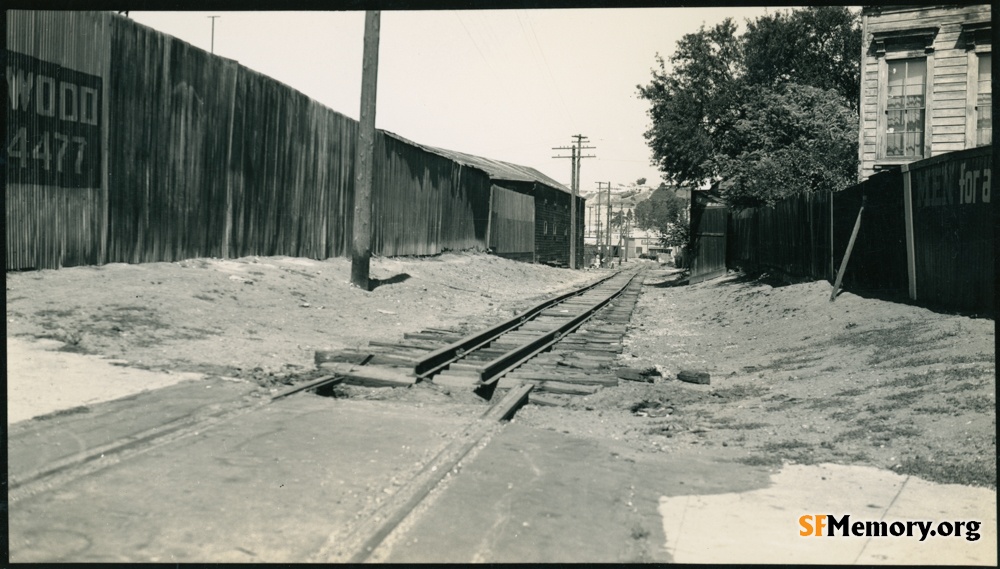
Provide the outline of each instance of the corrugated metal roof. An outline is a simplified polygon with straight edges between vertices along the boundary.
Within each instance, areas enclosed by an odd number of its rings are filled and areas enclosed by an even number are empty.
[[[478,168],[488,173],[492,180],[503,180],[527,182],[537,182],[566,193],[571,193],[571,189],[540,172],[532,168],[511,163],[425,145],[408,140],[394,133],[383,131],[387,134],[408,143],[422,148],[428,151],[451,159],[462,164]]]

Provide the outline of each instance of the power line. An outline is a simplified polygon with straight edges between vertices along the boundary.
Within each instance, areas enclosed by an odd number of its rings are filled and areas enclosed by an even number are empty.
[[[577,123],[570,107],[565,102],[558,84],[555,80],[544,52],[541,47],[530,18],[529,14],[525,11],[525,19],[528,24],[528,28],[534,40],[534,44],[542,58],[551,81],[562,104],[561,107],[573,123]]]
[[[466,25],[459,12],[452,12],[458,20],[463,28],[466,32],[479,55],[482,61],[493,71],[493,75],[496,76],[497,74],[490,61],[486,57]]]

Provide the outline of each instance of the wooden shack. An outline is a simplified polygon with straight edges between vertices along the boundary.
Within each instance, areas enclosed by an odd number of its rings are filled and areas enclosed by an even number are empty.
[[[490,250],[497,255],[520,260],[566,267],[570,266],[570,218],[572,193],[570,189],[533,168],[445,149],[424,147],[458,163],[485,171],[489,175],[491,184],[490,217],[487,240]],[[576,266],[583,266],[584,251],[585,199],[578,196],[576,207]]]
[[[991,8],[989,4],[975,5],[907,6],[869,6],[862,9],[862,91],[860,105],[860,178],[864,179],[876,172],[941,154],[991,144],[992,138],[991,71]]]

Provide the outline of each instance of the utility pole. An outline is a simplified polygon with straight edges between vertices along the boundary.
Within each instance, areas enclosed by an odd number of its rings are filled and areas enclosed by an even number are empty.
[[[570,207],[570,269],[576,269],[576,255],[577,217],[576,213],[577,199],[579,192],[579,183],[580,161],[583,158],[588,158],[597,157],[594,155],[582,155],[583,150],[595,148],[588,146],[583,146],[583,144],[589,142],[585,136],[577,134],[572,137],[576,139],[574,145],[569,147],[553,147],[554,150],[572,150],[572,156],[553,156],[553,158],[572,158],[571,171],[571,179],[572,193]]]
[[[604,267],[607,257],[606,242],[606,231],[604,230],[605,216],[601,213],[606,206],[603,203],[603,182],[594,182],[598,185],[597,196],[597,238],[596,242],[598,254],[600,261],[599,266]]]
[[[212,26],[211,27],[211,49],[210,53],[214,54],[214,36],[215,20],[221,16],[207,16],[211,21]]]
[[[595,242],[595,248],[598,259],[598,267],[603,267],[603,241],[601,211],[601,183],[597,181],[598,187],[597,196],[597,202],[595,206],[596,215]]]
[[[609,265],[612,254],[611,227],[612,210],[611,197],[611,184],[610,180],[607,184],[607,198],[606,202],[607,220],[606,219],[607,228],[605,236],[606,240],[607,254]]]
[[[373,177],[378,55],[380,19],[380,11],[367,11],[365,20],[361,98],[358,142],[356,150],[351,281],[353,285],[368,291],[371,249],[371,190]]]
[[[625,224],[624,201],[621,201],[619,208],[619,229],[620,237],[619,244],[620,242],[619,251],[619,266],[621,266],[622,262],[627,260],[627,241],[625,237]]]

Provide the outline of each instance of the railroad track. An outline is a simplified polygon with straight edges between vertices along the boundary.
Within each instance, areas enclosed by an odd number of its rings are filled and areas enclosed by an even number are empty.
[[[40,493],[52,492],[71,482],[150,451],[165,447],[304,391],[322,391],[342,382],[365,385],[410,385],[427,381],[451,389],[470,389],[489,399],[499,387],[504,395],[496,397],[482,415],[457,433],[451,442],[399,487],[384,504],[352,523],[339,528],[310,559],[320,562],[341,561],[359,562],[366,560],[448,474],[456,471],[458,465],[491,437],[521,406],[529,402],[537,404],[565,404],[567,396],[587,394],[620,382],[615,373],[615,360],[641,286],[641,270],[620,271],[587,286],[548,300],[497,325],[470,333],[468,329],[430,329],[404,335],[403,340],[395,343],[371,342],[367,349],[316,353],[317,365],[324,375],[253,402],[242,401],[200,409],[123,438],[87,448],[32,470],[13,473],[9,479],[9,505]]]
[[[641,281],[638,270],[620,271],[586,286],[545,301],[501,323],[479,331],[430,329],[404,335],[402,343],[370,342],[366,349],[316,352],[316,365],[348,383],[373,386],[405,386],[424,380],[453,388],[469,388],[489,398],[497,387],[506,389],[527,383],[546,391],[567,394],[585,394],[619,382],[613,372],[615,355],[621,351],[621,340],[639,292]]]

